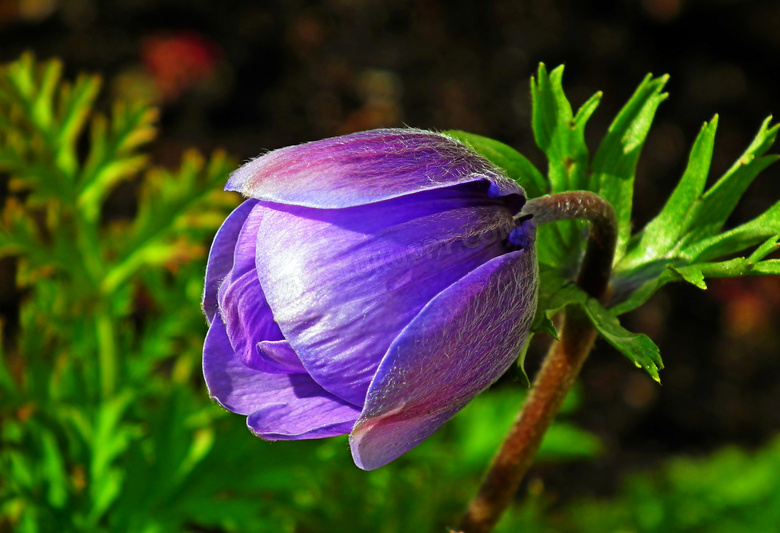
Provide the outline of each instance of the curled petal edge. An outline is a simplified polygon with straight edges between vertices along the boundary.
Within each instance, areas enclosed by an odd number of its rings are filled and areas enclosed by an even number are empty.
[[[202,302],[202,307],[208,323],[210,325],[218,311],[218,297],[219,285],[232,269],[234,262],[234,251],[239,235],[244,224],[257,201],[250,199],[239,205],[225,220],[215,236],[210,249],[207,265]]]
[[[223,407],[238,414],[247,415],[247,424],[254,434],[267,440],[294,440],[329,437],[348,433],[360,413],[359,408],[328,393],[306,374],[271,374],[251,369],[242,364],[230,345],[224,324],[217,315],[209,330],[204,347],[203,370],[205,379],[211,398]]]

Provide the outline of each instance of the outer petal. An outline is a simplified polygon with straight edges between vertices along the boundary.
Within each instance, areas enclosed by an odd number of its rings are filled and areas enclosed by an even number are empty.
[[[232,268],[219,285],[218,298],[220,315],[226,327],[227,334],[233,349],[243,363],[251,368],[272,373],[301,373],[305,371],[296,354],[286,343],[269,307],[255,269],[255,259],[258,227],[267,209],[255,202],[254,206],[245,218],[234,246]]]
[[[235,245],[244,222],[257,201],[250,199],[238,206],[226,219],[216,234],[210,250],[207,266],[202,305],[207,320],[210,325],[217,311],[217,294],[219,285],[232,269]]]
[[[508,252],[503,240],[514,225],[509,209],[500,201],[486,197],[483,184],[467,184],[451,188],[429,191],[374,204],[336,210],[328,210],[260,203],[269,206],[258,229],[257,271],[275,320],[309,374],[328,391],[357,405],[362,405],[370,382],[387,349],[400,332],[436,294],[485,262]]]
[[[467,146],[445,135],[417,129],[377,129],[278,149],[257,158],[237,169],[230,177],[226,189],[240,192],[248,197],[279,203],[320,208],[344,208],[382,201],[400,196],[469,182],[486,181],[490,183],[490,194],[495,197],[511,195],[513,214],[518,212],[524,202],[523,191],[498,169]]]
[[[422,310],[390,347],[371,384],[363,411],[351,434],[350,441],[354,461],[360,468],[371,470],[386,464],[412,448],[428,437],[505,371],[515,359],[527,336],[535,309],[536,291],[536,262],[533,250],[513,252],[490,261],[441,293]]]
[[[305,374],[270,374],[250,369],[240,362],[234,353],[227,337],[224,325],[218,315],[210,327],[204,346],[203,370],[210,396],[228,410],[249,416],[247,423],[256,435],[270,440],[318,438],[339,435],[347,433],[359,415],[359,409],[328,393]]]

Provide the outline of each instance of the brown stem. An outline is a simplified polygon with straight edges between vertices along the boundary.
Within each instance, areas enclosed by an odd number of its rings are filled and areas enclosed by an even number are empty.
[[[614,210],[610,204],[597,194],[586,191],[571,191],[536,198],[527,202],[521,214],[531,214],[537,226],[566,219],[584,219],[590,222],[589,241],[580,268],[576,283],[591,296],[600,300],[604,297],[609,281],[617,236],[617,220]]]
[[[491,531],[511,502],[545,434],[576,378],[595,340],[595,332],[581,312],[572,311],[566,313],[560,341],[553,344],[536,378],[519,416],[494,459],[478,493],[469,506],[459,526],[461,533],[487,533]]]
[[[478,493],[469,506],[459,526],[460,533],[488,533],[492,530],[512,500],[543,438],[575,380],[595,341],[596,332],[579,308],[571,306],[566,309],[560,339],[552,345],[536,378],[522,410],[494,459]],[[588,246],[576,281],[590,296],[603,300],[607,290],[617,233],[616,219],[613,208],[596,194],[585,192],[569,192],[534,199],[525,206],[524,213],[532,213],[537,224],[572,218],[585,218],[591,222]]]

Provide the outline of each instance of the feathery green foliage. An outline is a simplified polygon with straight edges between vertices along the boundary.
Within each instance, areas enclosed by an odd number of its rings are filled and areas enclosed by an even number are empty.
[[[238,199],[220,190],[234,163],[220,151],[207,158],[194,151],[186,152],[178,169],[156,167],[145,149],[155,138],[156,111],[138,102],[115,103],[107,116],[96,107],[102,80],[88,74],[66,81],[60,61],[39,62],[29,55],[0,68],[0,176],[7,177],[7,190],[0,191],[0,256],[14,271],[19,323],[6,324],[0,350],[0,528],[29,533],[48,531],[151,532],[194,530],[237,531],[442,531],[474,489],[473,484],[501,438],[501,426],[522,401],[522,392],[510,387],[481,396],[435,436],[403,458],[376,472],[360,472],[351,465],[344,438],[275,445],[249,438],[241,422],[208,402],[199,372],[205,325],[199,309],[207,242]],[[585,244],[583,223],[562,222],[540,228],[541,288],[536,330],[555,333],[551,315],[568,305],[580,306],[608,342],[658,379],[659,351],[648,337],[625,331],[616,316],[639,305],[668,281],[685,281],[704,287],[706,277],[780,274],[779,260],[766,258],[775,250],[780,230],[780,202],[751,222],[723,231],[725,222],[745,188],[776,157],[766,155],[778,131],[767,122],[740,160],[709,189],[705,189],[717,118],[704,127],[691,152],[690,163],[667,205],[642,232],[630,235],[631,194],[638,157],[658,105],[663,101],[664,78],[646,78],[611,126],[592,158],[585,142],[584,130],[602,95],[596,94],[574,113],[562,90],[562,67],[548,73],[542,65],[532,83],[534,137],[548,159],[547,179],[526,157],[498,141],[463,132],[449,132],[504,168],[533,197],[574,188],[594,191],[616,204],[621,237],[612,284],[615,296],[607,307],[589,298],[572,281]],[[539,455],[543,460],[571,460],[600,454],[599,440],[563,420],[547,433]],[[333,492],[338,494],[338,506],[328,505]],[[575,394],[564,409],[576,409]]]
[[[156,110],[137,103],[116,103],[108,117],[94,109],[101,82],[97,76],[80,76],[74,82],[62,81],[63,65],[56,60],[39,63],[29,54],[0,70],[0,171],[10,178],[0,221],[0,255],[14,259],[20,296],[19,328],[11,329],[0,364],[1,430],[0,439],[0,514],[20,531],[144,531],[177,529],[193,518],[192,501],[179,501],[182,489],[213,495],[209,477],[195,472],[210,456],[220,411],[208,411],[190,383],[198,378],[201,340],[194,333],[205,329],[198,308],[202,265],[192,260],[205,258],[205,239],[216,229],[236,199],[218,190],[234,163],[220,152],[207,159],[194,152],[186,154],[179,170],[171,171],[153,166],[142,148],[154,139]],[[130,197],[119,212],[111,212],[123,197]],[[124,182],[130,195],[118,188]]]
[[[13,262],[20,307],[19,324],[8,324],[10,334],[0,348],[0,525],[24,533],[52,531],[162,532],[201,528],[235,532],[313,530],[363,531],[380,522],[384,531],[441,529],[472,489],[467,483],[458,491],[450,491],[454,479],[476,478],[500,437],[500,432],[472,433],[477,423],[506,424],[505,412],[523,401],[517,390],[480,399],[461,414],[448,430],[414,452],[420,457],[436,455],[437,461],[401,461],[376,473],[359,472],[351,463],[344,439],[296,443],[295,447],[276,446],[251,438],[241,421],[210,402],[200,375],[201,349],[206,327],[199,308],[207,242],[239,198],[220,191],[235,163],[219,152],[207,159],[195,151],[186,152],[178,169],[157,168],[143,148],[154,139],[157,111],[138,103],[116,103],[108,117],[94,108],[101,84],[97,76],[80,76],[73,83],[62,79],[63,66],[57,60],[39,63],[30,54],[0,69],[0,172],[9,177],[0,220],[0,255]],[[563,421],[547,435],[541,458],[563,460],[594,456],[601,449],[597,438]],[[419,507],[417,496],[438,482],[437,513]],[[323,488],[339,483],[341,507],[322,506]],[[366,500],[366,481],[378,495]],[[358,519],[350,511],[357,507],[365,510]]]
[[[780,238],[780,201],[756,218],[728,231],[721,230],[744,192],[757,175],[780,157],[766,154],[775,141],[780,125],[770,126],[771,116],[762,124],[753,142],[727,172],[706,190],[718,116],[704,125],[692,148],[686,170],[663,209],[644,229],[632,235],[631,214],[636,166],[656,112],[667,96],[662,91],[668,77],[646,77],[612,122],[592,158],[585,142],[584,130],[603,94],[596,93],[574,113],[562,87],[563,66],[548,72],[542,63],[531,83],[533,110],[532,124],[536,143],[548,159],[547,184],[528,159],[495,141],[460,132],[450,132],[505,170],[525,188],[529,197],[574,190],[593,191],[609,201],[616,211],[618,222],[618,240],[611,285],[614,296],[606,308],[579,289],[572,281],[585,249],[587,230],[585,222],[567,220],[539,227],[537,245],[540,264],[540,295],[534,329],[557,335],[551,317],[567,305],[581,306],[602,337],[639,367],[644,368],[656,381],[663,366],[657,347],[647,336],[626,331],[616,317],[641,305],[660,288],[671,281],[686,281],[705,289],[704,278],[772,274],[780,274],[780,260],[765,258],[777,249]],[[753,249],[747,257],[733,257]]]

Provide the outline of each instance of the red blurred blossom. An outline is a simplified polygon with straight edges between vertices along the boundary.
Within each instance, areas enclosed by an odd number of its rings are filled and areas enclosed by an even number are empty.
[[[170,101],[177,99],[183,92],[199,82],[214,76],[217,63],[221,56],[218,46],[202,34],[189,30],[173,33],[153,35],[144,38],[142,45],[142,60],[145,67],[153,78],[163,100]]]
[[[752,338],[757,339],[763,335],[774,331],[774,326],[780,313],[780,278],[773,276],[767,276],[747,279],[736,278],[714,280],[708,284],[712,290],[713,297],[724,305],[724,324],[732,335],[744,339]]]

